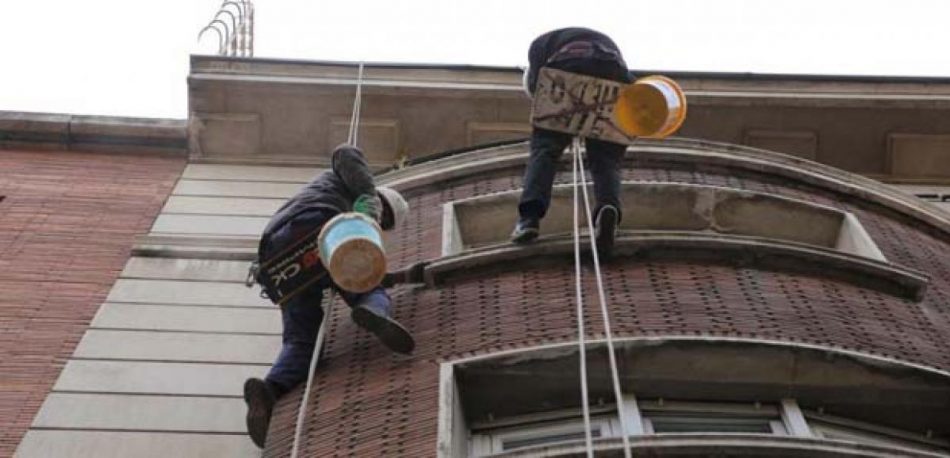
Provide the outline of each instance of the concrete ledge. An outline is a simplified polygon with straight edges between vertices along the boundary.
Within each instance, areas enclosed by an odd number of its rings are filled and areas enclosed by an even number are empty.
[[[186,121],[180,120],[90,116],[82,116],[62,114],[28,113],[0,111],[0,148],[44,149],[137,154],[164,154],[185,156],[187,147]]]
[[[149,235],[140,238],[133,247],[131,255],[136,256],[155,258],[169,258],[244,261],[252,261],[256,259],[259,240],[255,237],[212,237],[157,235]]]
[[[657,231],[653,232],[627,232],[619,234],[614,250],[617,260],[627,257],[639,260],[688,261],[716,262],[731,265],[738,265],[831,278],[917,301],[922,299],[930,279],[925,274],[900,266],[813,246],[754,237],[717,234]],[[424,275],[427,285],[438,285],[475,273],[491,272],[521,268],[527,264],[548,263],[553,259],[573,262],[573,239],[561,237],[549,237],[527,247],[508,244],[491,246],[436,260],[426,266]],[[581,248],[586,254],[589,250],[589,243],[584,241]]]
[[[903,448],[824,439],[784,436],[745,434],[676,434],[664,436],[631,437],[631,446],[634,456],[664,457],[697,456],[772,456],[794,458],[829,458],[848,457],[891,458],[897,456],[920,458],[936,458],[948,456],[941,453],[931,453]],[[574,445],[554,445],[492,455],[499,458],[532,457],[542,456],[581,457],[586,456],[586,446],[582,443]],[[594,440],[594,457],[624,457],[621,438]]]

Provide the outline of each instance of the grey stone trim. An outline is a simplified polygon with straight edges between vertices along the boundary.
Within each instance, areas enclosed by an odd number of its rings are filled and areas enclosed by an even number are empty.
[[[690,261],[718,262],[733,265],[747,265],[768,269],[793,272],[832,278],[862,287],[881,291],[917,301],[922,299],[929,281],[926,275],[911,269],[871,259],[808,245],[754,237],[685,232],[645,231],[618,234],[614,252],[616,258],[632,257],[638,260]],[[521,268],[530,263],[547,262],[553,259],[571,260],[574,252],[573,241],[562,237],[552,237],[527,246],[497,245],[469,251],[459,255],[440,258],[425,267],[425,280],[428,285],[439,285],[473,273]],[[582,243],[584,252],[588,251],[587,245]]]
[[[48,149],[139,154],[162,154],[185,155],[187,146],[187,135],[184,120],[133,118],[14,112],[0,111],[0,147],[38,147]]]

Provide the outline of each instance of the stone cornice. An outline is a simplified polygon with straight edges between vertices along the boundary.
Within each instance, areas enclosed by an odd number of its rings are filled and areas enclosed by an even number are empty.
[[[773,175],[880,205],[917,220],[940,231],[945,236],[950,237],[950,218],[942,212],[915,198],[878,181],[826,165],[788,155],[737,145],[682,138],[660,140],[639,140],[627,150],[627,157],[635,165],[655,165],[689,169],[724,168]],[[421,162],[413,166],[383,174],[379,178],[380,183],[405,191],[410,191],[460,177],[484,174],[502,169],[523,167],[527,157],[527,142],[467,152],[430,161]]]

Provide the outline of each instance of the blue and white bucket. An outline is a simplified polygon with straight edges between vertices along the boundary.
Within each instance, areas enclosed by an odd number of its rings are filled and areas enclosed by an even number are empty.
[[[386,273],[386,260],[380,228],[371,218],[359,213],[344,213],[333,218],[325,224],[319,235],[318,243],[321,260],[334,282],[342,289],[350,292],[359,293],[368,291],[380,284]]]

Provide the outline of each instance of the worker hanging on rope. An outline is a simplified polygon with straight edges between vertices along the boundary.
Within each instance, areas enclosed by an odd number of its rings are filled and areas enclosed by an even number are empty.
[[[616,44],[603,33],[584,28],[564,28],[545,33],[534,40],[529,49],[529,65],[524,78],[525,89],[531,97],[535,97],[540,69],[544,67],[625,83],[631,81],[626,65]],[[573,138],[572,134],[535,127],[530,137],[530,155],[523,181],[523,189],[518,208],[519,218],[511,236],[512,242],[522,244],[534,240],[539,234],[540,221],[545,215],[550,204],[553,183],[559,159]],[[587,137],[586,145],[596,201],[595,218],[597,248],[603,258],[609,257],[612,250],[617,226],[622,218],[620,197],[621,185],[619,167],[626,149],[624,144]]]
[[[345,212],[362,213],[378,223],[383,230],[389,230],[399,225],[408,211],[408,205],[398,192],[388,188],[375,186],[373,176],[361,151],[356,146],[342,145],[333,150],[330,170],[322,172],[278,210],[265,229],[259,247],[259,258],[262,264],[256,276],[270,299],[281,306],[283,326],[281,351],[265,379],[250,378],[244,384],[244,397],[248,406],[247,419],[248,434],[259,448],[264,446],[272,411],[277,399],[308,378],[311,359],[314,355],[319,326],[325,317],[321,305],[324,289],[333,288],[351,309],[351,317],[357,325],[374,334],[388,349],[408,355],[414,348],[414,341],[410,333],[391,317],[391,299],[381,285],[362,293],[347,292],[335,283],[316,255],[316,236],[331,219]],[[277,266],[268,273],[267,265]]]

